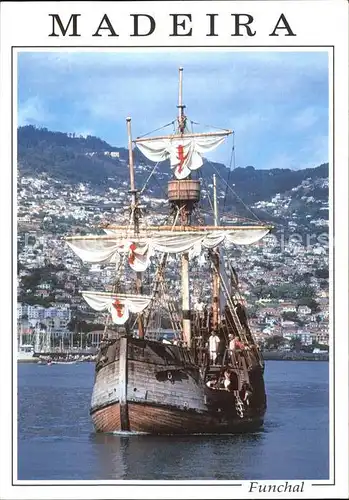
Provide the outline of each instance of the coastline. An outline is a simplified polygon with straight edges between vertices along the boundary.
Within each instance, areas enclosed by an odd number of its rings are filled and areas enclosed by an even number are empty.
[[[264,360],[266,361],[270,360],[291,361],[329,361],[329,353],[317,353],[293,352],[271,351],[263,351],[262,354]]]

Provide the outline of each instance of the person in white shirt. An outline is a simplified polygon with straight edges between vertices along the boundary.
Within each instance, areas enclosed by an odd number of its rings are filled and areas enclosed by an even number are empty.
[[[242,387],[243,398],[243,402],[248,406],[250,406],[250,404],[251,398],[253,394],[251,386],[247,383],[245,381]]]
[[[212,331],[209,337],[208,342],[208,343],[210,359],[210,363],[213,364],[215,363],[217,357],[218,347],[220,340],[218,336],[213,332]]]
[[[197,314],[199,321],[199,326],[205,326],[203,325],[204,315],[204,303],[199,300],[201,299],[199,299],[195,302],[194,306],[194,310]]]
[[[224,373],[224,386],[225,390],[230,390],[231,381],[230,377],[230,373],[227,369]]]
[[[218,380],[216,379],[218,378],[214,378],[206,382],[207,387],[212,388],[210,389],[216,388]]]
[[[202,313],[204,308],[204,303],[202,302],[198,299],[194,304],[194,310],[200,313]]]

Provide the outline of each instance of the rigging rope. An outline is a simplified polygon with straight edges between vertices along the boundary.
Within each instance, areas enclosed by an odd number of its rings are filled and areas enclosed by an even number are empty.
[[[224,197],[224,201],[222,215],[223,216],[225,212],[226,201],[228,189],[230,178],[231,173],[232,169],[232,162],[233,164],[233,170],[235,170],[235,133],[233,130],[233,141],[230,159],[228,177],[226,183],[226,188]]]
[[[209,203],[210,207],[212,211],[212,214],[214,211],[213,202],[212,202],[210,194],[210,190],[205,178],[203,176],[202,179],[206,192],[207,196],[207,199]]]
[[[231,191],[234,195],[254,217],[256,219],[260,222],[262,223],[262,222],[256,214],[251,210],[231,187],[227,183],[223,178],[220,173],[214,165],[208,160],[206,160],[211,166],[215,171],[220,179]]]
[[[151,302],[145,315],[145,331],[149,325],[150,318],[154,304],[156,298],[158,298],[159,285],[161,286],[163,293],[165,293],[165,285],[163,275],[167,261],[168,253],[163,253],[157,267],[156,275],[153,284],[153,289],[151,295],[152,297]],[[173,328],[178,336],[179,330],[179,326],[175,324],[178,323],[174,317],[175,307],[172,301],[171,295],[169,295],[169,299],[161,306],[165,309],[167,308]],[[179,216],[180,210],[177,207],[177,212],[173,222],[172,226],[173,228],[176,224]],[[168,222],[171,218],[170,213],[167,218]],[[173,309],[171,311],[171,305]]]
[[[163,129],[169,126],[174,124],[175,122],[175,120],[170,122],[169,123],[151,131],[147,133],[137,137],[137,139],[140,139],[146,137],[151,134],[158,131]]]
[[[217,130],[225,131],[226,133],[227,129],[222,128],[211,125],[204,124],[190,120],[190,122],[193,126],[193,124],[197,125],[201,125],[202,127],[213,128]]]
[[[142,195],[147,186],[148,183],[155,171],[159,164],[159,162],[157,162],[151,172],[146,181],[139,194]]]

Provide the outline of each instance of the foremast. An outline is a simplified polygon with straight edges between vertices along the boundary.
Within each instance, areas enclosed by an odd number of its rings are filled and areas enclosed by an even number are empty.
[[[130,182],[131,206],[131,223],[133,227],[135,237],[139,235],[140,210],[138,202],[138,191],[135,185],[135,177],[133,155],[132,144],[131,117],[126,117],[128,140],[129,164]],[[142,272],[136,272],[136,294],[142,295]],[[144,338],[144,328],[142,314],[138,314],[138,334],[139,338]]]

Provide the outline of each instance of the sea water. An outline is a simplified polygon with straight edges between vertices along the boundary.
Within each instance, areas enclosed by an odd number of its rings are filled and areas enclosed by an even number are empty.
[[[268,406],[264,428],[259,432],[243,435],[156,436],[124,433],[116,434],[95,434],[89,414],[89,406],[94,377],[94,364],[85,362],[72,365],[54,365],[18,364],[18,479],[23,480],[191,480],[274,480],[312,480],[329,479],[329,363],[320,361],[267,361],[265,372]]]

